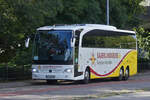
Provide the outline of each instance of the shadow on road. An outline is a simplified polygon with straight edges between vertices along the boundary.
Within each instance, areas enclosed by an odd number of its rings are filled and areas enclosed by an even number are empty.
[[[70,81],[58,80],[57,82],[53,83],[49,83],[49,84],[44,80],[33,80],[31,83],[30,81],[31,85],[55,85],[53,86],[60,85],[86,85],[81,82],[83,81]],[[110,82],[112,82],[116,80],[109,78],[111,79],[106,78],[108,79],[97,79],[89,80],[91,81],[87,84],[99,83]]]

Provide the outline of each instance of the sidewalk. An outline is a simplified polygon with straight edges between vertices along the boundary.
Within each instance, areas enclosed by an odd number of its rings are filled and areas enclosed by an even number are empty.
[[[0,89],[5,88],[11,88],[20,87],[27,86],[31,85],[32,80],[23,80],[25,81],[20,81],[10,82],[6,82],[0,83]]]
[[[150,74],[150,70],[146,70],[148,71],[144,71],[136,74],[135,76],[149,76]]]

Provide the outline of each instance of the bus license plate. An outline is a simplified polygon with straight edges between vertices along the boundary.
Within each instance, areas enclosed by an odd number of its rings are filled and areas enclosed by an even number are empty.
[[[54,79],[56,77],[53,75],[46,75],[46,78],[49,79]]]

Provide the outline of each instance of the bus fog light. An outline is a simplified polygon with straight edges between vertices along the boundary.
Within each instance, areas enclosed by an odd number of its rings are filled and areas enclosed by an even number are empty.
[[[72,69],[68,68],[70,69],[65,69],[64,72],[71,73],[72,73]]]
[[[39,71],[37,69],[33,68],[32,71],[33,72],[38,73]]]

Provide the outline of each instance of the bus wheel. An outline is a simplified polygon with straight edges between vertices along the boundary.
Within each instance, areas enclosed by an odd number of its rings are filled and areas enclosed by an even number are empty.
[[[46,80],[47,84],[56,84],[57,82],[57,80]]]
[[[86,69],[84,76],[83,84],[84,83],[85,84],[89,83],[90,77],[90,73],[88,69]]]
[[[121,68],[119,74],[118,80],[120,81],[123,80],[124,72],[123,68]]]
[[[129,68],[126,68],[124,79],[124,80],[128,80],[129,76]]]

